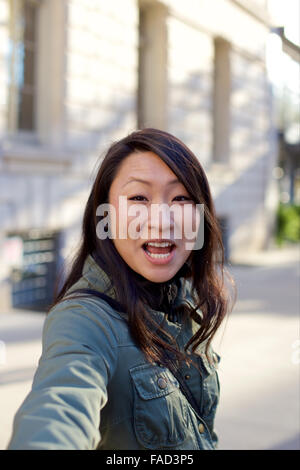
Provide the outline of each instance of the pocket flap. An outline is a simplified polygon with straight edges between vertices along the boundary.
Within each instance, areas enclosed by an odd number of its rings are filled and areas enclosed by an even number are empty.
[[[160,397],[165,396],[171,393],[179,388],[179,384],[177,380],[167,368],[155,365],[149,364],[145,364],[130,369],[130,373],[134,383],[139,395],[142,399],[147,400]]]

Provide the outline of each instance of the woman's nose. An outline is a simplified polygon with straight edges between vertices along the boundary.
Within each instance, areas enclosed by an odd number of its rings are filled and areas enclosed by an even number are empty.
[[[164,203],[155,203],[150,205],[149,209],[148,218],[148,228],[151,232],[150,239],[157,238],[171,238],[171,232],[174,227],[174,218],[172,213],[168,204]]]

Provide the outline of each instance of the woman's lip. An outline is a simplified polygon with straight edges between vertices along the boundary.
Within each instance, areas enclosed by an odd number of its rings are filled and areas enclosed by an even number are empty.
[[[142,248],[143,251],[147,259],[152,263],[157,265],[161,265],[168,264],[173,258],[174,257],[176,248],[175,245],[174,245],[168,256],[164,258],[153,258],[147,253],[146,249]]]

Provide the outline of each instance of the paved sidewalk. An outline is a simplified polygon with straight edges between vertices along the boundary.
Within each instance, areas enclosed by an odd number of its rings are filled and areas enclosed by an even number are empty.
[[[282,250],[275,250],[239,260],[239,265],[232,266],[231,271],[235,278],[238,290],[238,298],[235,308],[219,331],[214,344],[222,358],[219,369],[221,388],[221,398],[216,421],[220,442],[219,449],[300,449],[300,411],[299,407],[300,387],[299,365],[300,361],[299,282],[299,247]]]
[[[7,313],[0,313],[0,339],[6,347],[1,348],[2,354],[0,354],[0,449],[5,449],[12,431],[12,424],[14,415],[20,405],[30,390],[34,373],[36,369],[41,352],[41,338],[42,330],[45,314],[25,311],[12,311]]]
[[[222,357],[219,369],[221,388],[221,398],[216,420],[220,449],[300,449],[299,437],[300,421],[299,399],[300,393],[299,368],[300,351],[299,340],[299,249],[291,248],[287,250],[275,250],[255,256],[246,256],[230,269],[237,283],[238,293],[238,300],[234,310],[219,331],[214,341],[215,348]],[[45,315],[31,312],[14,312],[0,313],[0,341],[4,341],[6,354],[0,349],[0,450],[5,448],[11,434],[13,416],[30,389],[33,375],[41,352],[41,333]]]

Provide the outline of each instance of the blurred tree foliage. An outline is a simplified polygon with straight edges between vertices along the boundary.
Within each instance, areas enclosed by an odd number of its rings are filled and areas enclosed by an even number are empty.
[[[285,241],[292,242],[300,242],[300,205],[290,204],[283,204],[281,203],[278,208],[277,213],[276,236],[276,241],[278,245],[282,245]]]

